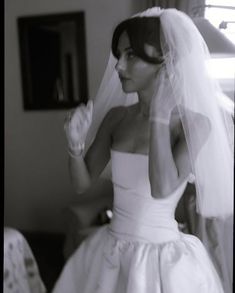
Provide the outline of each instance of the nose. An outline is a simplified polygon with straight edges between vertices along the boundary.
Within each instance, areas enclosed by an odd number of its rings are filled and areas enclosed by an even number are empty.
[[[121,56],[118,60],[116,64],[115,68],[118,73],[120,73],[124,72],[126,68],[126,64],[124,56]]]

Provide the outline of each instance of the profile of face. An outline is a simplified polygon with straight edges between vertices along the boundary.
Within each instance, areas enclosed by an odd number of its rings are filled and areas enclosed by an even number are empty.
[[[157,73],[161,65],[147,62],[137,56],[131,46],[129,38],[127,33],[123,32],[120,37],[118,42],[117,51],[117,58],[118,60],[116,65],[116,69],[118,73],[122,86],[124,92],[127,93],[137,92],[152,91],[155,84]],[[148,55],[155,57],[157,53],[154,47],[145,43],[145,49]]]

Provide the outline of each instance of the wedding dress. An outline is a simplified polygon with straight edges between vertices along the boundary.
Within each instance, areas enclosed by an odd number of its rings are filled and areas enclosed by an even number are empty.
[[[123,152],[111,150],[112,177],[114,188],[114,198],[113,217],[110,224],[101,228],[85,240],[69,260],[65,266],[54,288],[53,293],[153,293],[222,293],[223,291],[221,283],[216,271],[202,243],[197,237],[180,232],[174,216],[176,207],[188,183],[193,181],[194,177],[191,173],[170,196],[162,199],[156,199],[151,196],[148,172],[148,155]]]

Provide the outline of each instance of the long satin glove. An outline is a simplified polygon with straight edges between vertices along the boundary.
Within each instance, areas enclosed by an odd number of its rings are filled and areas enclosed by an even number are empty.
[[[87,105],[82,104],[74,110],[68,113],[68,114],[65,120],[64,127],[65,132],[67,140],[68,147],[68,151],[71,156],[77,156],[81,155],[84,149],[85,145],[86,136],[92,121],[93,107],[93,101],[89,100],[87,104]]]

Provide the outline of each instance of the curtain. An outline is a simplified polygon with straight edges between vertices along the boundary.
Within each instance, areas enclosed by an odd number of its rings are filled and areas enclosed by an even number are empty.
[[[197,15],[198,16],[204,16],[204,10],[205,0],[149,0],[148,3],[149,7],[158,6],[162,7],[163,8],[175,8],[180,10],[186,13],[191,16]]]

